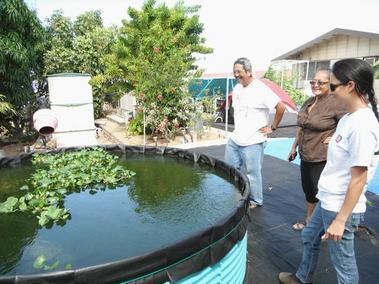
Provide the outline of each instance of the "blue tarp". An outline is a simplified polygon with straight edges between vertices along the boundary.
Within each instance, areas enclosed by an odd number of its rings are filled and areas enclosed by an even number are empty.
[[[281,139],[274,139],[269,141],[265,149],[265,154],[270,155],[283,160],[287,160],[288,154],[292,146],[294,139],[295,138],[287,138]],[[374,193],[379,195],[379,167],[378,167],[375,174],[373,178],[370,182],[368,186],[368,190]],[[292,162],[299,165],[300,165],[300,160],[298,155],[297,158]]]
[[[197,100],[206,97],[216,97],[214,96],[225,98],[227,93],[232,92],[233,88],[238,82],[233,78],[229,78],[228,92],[226,92],[227,84],[227,78],[204,79],[198,78],[200,79],[194,79],[190,81],[189,88],[189,92],[192,97]]]

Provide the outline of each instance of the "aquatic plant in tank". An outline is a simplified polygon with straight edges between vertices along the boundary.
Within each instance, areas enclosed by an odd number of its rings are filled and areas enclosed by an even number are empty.
[[[29,212],[33,213],[36,217],[40,226],[44,226],[51,222],[56,223],[64,221],[68,219],[70,215],[69,210],[64,207],[64,199],[66,195],[75,192],[79,192],[91,188],[89,192],[95,194],[97,190],[105,189],[105,187],[111,188],[127,182],[135,173],[124,168],[117,164],[118,157],[108,153],[103,149],[99,148],[95,149],[86,149],[75,152],[52,154],[35,154],[32,159],[32,163],[35,169],[34,173],[27,179],[25,184],[20,187],[21,196],[9,196],[4,202],[0,203],[0,213]]]

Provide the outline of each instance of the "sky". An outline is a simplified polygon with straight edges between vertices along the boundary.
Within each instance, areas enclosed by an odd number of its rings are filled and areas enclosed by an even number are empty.
[[[204,26],[203,36],[206,40],[206,45],[214,49],[213,54],[201,56],[197,64],[208,73],[216,73],[231,72],[233,62],[239,57],[247,57],[251,59],[254,71],[262,71],[267,69],[271,60],[335,28],[340,28],[379,33],[379,0],[320,0],[314,1],[300,0],[184,0],[185,5],[201,5],[200,13],[200,19]],[[25,0],[30,7],[36,10],[39,17],[43,22],[55,10],[62,9],[65,15],[73,19],[84,12],[91,10],[101,10],[105,26],[117,25],[122,26],[121,19],[127,19],[127,10],[130,6],[138,8],[142,6],[144,0]],[[161,1],[170,6],[174,5],[177,1],[171,0]]]

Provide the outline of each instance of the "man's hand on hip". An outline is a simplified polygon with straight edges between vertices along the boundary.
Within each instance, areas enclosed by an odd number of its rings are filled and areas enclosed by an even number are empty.
[[[266,136],[269,136],[267,135],[273,133],[273,131],[271,127],[266,126],[261,128],[260,128],[259,132],[260,132]]]

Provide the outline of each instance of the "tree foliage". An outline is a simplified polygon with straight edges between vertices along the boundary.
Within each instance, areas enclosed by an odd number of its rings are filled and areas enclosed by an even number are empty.
[[[104,72],[105,67],[103,57],[109,51],[112,44],[115,40],[116,32],[114,28],[104,28],[103,25],[100,11],[89,11],[81,15],[73,22],[67,17],[65,17],[62,10],[54,11],[52,16],[48,19],[47,31],[50,44],[45,55],[45,74],[64,72],[70,72],[87,73],[94,75]]]
[[[103,27],[103,21],[101,15],[101,11],[97,10],[95,11],[90,11],[78,16],[74,23],[74,24],[73,28],[76,36],[82,36],[94,31],[96,28]]]
[[[188,114],[184,111],[188,103],[187,86],[189,79],[197,70],[195,54],[208,54],[213,51],[204,45],[205,40],[201,36],[203,26],[197,14],[200,6],[187,7],[181,2],[170,8],[164,4],[157,5],[155,0],[147,0],[141,10],[129,8],[128,13],[130,20],[123,20],[123,25],[120,30],[120,36],[111,56],[108,57],[108,67],[104,82],[112,80],[112,92],[124,93],[133,90],[137,98],[138,103],[146,110],[147,120],[153,130],[164,133],[176,126],[185,124],[188,119]]]
[[[10,112],[14,112],[13,108],[12,107],[10,103],[9,105],[9,103],[5,101],[5,96],[4,96],[0,94],[0,114],[5,114]]]
[[[2,105],[8,108],[12,106],[16,112],[10,112],[0,115],[0,119],[7,128],[22,130],[25,119],[25,113],[26,105],[35,99],[32,82],[39,79],[42,76],[44,43],[44,30],[35,12],[28,9],[27,5],[21,0],[2,0],[0,3],[0,51],[0,94],[4,95]]]
[[[45,70],[44,70],[46,74],[62,72],[74,72],[73,66],[75,63],[74,59],[73,44],[74,33],[73,32],[73,25],[70,20],[70,18],[64,16],[62,10],[57,10],[59,11],[54,11],[51,17],[47,19],[47,29],[46,27],[48,41],[47,50],[44,56],[45,66]]]
[[[78,16],[74,22],[64,15],[62,11],[58,10],[48,19],[48,26],[47,28],[50,45],[45,55],[45,74],[68,72],[83,73],[87,73],[93,76],[105,73],[105,57],[110,51],[117,37],[117,32],[115,28],[104,28],[100,11],[90,11]],[[101,116],[101,112],[104,96],[95,86],[93,90],[94,99],[95,117]]]

